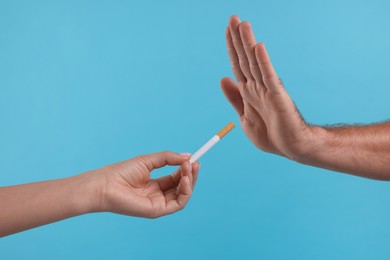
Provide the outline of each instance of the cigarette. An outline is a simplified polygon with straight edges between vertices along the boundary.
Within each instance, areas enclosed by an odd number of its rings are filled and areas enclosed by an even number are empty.
[[[210,149],[216,144],[228,133],[235,127],[234,123],[231,122],[228,124],[220,131],[215,135],[205,144],[197,151],[191,156],[190,161],[191,164],[196,161],[197,161]]]

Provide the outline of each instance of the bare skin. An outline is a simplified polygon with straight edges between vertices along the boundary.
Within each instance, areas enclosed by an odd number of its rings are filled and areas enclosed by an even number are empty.
[[[139,217],[154,218],[173,213],[184,208],[189,200],[196,182],[200,165],[197,161],[191,165],[189,164],[190,154],[178,154],[171,152],[161,152],[141,156],[68,178],[0,188],[0,237],[79,215],[94,212],[110,212]],[[154,169],[166,166],[167,165],[181,165],[180,169],[176,171],[171,175],[165,176],[152,180],[150,174]]]
[[[221,80],[221,87],[226,97],[238,114],[244,132],[254,145],[264,151],[286,157],[301,163],[369,178],[381,180],[390,180],[390,123],[385,123],[363,126],[321,127],[307,124],[301,116],[274,69],[266,49],[264,43],[257,43],[249,22],[241,22],[237,16],[232,16],[229,20],[229,24],[226,31],[226,41],[233,72],[238,83],[228,77]]]

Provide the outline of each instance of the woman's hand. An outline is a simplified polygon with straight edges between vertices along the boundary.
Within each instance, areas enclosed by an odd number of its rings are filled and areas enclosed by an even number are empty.
[[[142,156],[67,178],[5,187],[0,187],[0,237],[83,214],[94,212],[108,211],[121,214],[150,218],[154,218],[175,212],[184,208],[191,195],[197,178],[200,165],[196,162],[191,165],[189,163],[190,156],[186,154],[181,155],[171,152],[162,152]],[[155,179],[150,178],[151,171],[167,165],[182,165],[179,169],[170,175]]]
[[[196,182],[200,165],[197,161],[191,165],[189,164],[190,154],[179,154],[171,152],[161,152],[136,157],[132,159],[104,167],[100,169],[86,173],[99,183],[98,199],[99,198],[97,211],[107,211],[127,215],[150,218],[154,218],[173,213],[184,208],[189,200]],[[182,165],[173,174],[154,179],[151,178],[151,172],[155,169],[160,168],[167,165]]]

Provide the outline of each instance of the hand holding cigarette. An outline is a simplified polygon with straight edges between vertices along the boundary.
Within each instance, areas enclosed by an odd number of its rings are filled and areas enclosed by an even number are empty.
[[[107,211],[126,215],[150,218],[155,218],[176,212],[184,208],[190,198],[196,182],[200,165],[196,162],[190,167],[190,155],[170,152],[161,152],[141,156],[68,178],[33,183],[0,188],[0,237],[82,214]],[[151,178],[151,171],[167,165],[181,165],[180,169],[176,174],[174,182],[170,175],[154,179]]]
[[[127,215],[149,218],[155,218],[176,212],[184,208],[189,200],[196,183],[200,164],[196,161],[234,127],[234,123],[230,123],[203,146],[192,156],[186,153],[180,154],[169,152],[163,152],[144,155],[95,170],[86,172],[69,178],[5,187],[0,187],[0,237],[79,215],[94,212],[110,212]],[[154,179],[151,178],[151,172],[155,169],[163,167],[169,165],[181,165],[173,174]]]

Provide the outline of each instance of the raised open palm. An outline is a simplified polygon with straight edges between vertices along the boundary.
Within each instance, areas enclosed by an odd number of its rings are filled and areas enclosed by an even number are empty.
[[[229,25],[226,31],[226,35],[227,47],[233,71],[238,83],[237,85],[231,78],[222,78],[221,85],[223,92],[238,114],[240,119],[241,125],[245,133],[255,146],[264,151],[281,155],[291,158],[293,158],[304,152],[302,144],[311,130],[309,126],[305,123],[285,89],[274,69],[270,60],[269,56],[263,43],[256,43],[256,41],[249,22],[241,22],[237,16],[232,16],[229,21]]]

